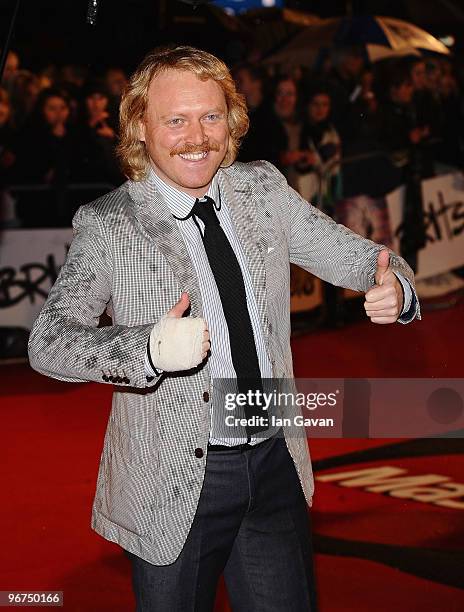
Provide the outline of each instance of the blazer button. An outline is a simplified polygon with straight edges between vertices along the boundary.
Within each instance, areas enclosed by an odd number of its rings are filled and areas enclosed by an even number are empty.
[[[198,458],[202,458],[204,454],[203,449],[201,448],[196,448],[194,452],[195,452],[195,456]]]
[[[204,402],[208,402],[209,400],[209,394],[206,390],[203,394],[203,398]]]

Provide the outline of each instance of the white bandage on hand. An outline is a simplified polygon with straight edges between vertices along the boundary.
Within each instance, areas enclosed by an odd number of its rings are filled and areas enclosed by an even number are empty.
[[[207,329],[205,319],[197,317],[189,317],[179,318],[164,316],[153,328],[150,334],[149,347],[151,360],[155,367],[168,372],[187,370],[196,366],[203,361],[203,352],[204,333]]]

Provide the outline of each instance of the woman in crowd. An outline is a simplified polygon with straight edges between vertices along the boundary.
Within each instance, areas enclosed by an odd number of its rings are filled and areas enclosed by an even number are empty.
[[[19,146],[17,172],[21,179],[30,183],[47,183],[66,182],[69,178],[73,164],[73,153],[75,146],[75,134],[69,123],[70,110],[68,98],[61,90],[50,88],[42,91],[38,99],[36,108],[27,124],[22,129],[19,140]]]
[[[111,115],[109,108],[110,96],[103,82],[96,80],[86,84],[83,89],[82,98],[81,118],[78,125],[79,131],[79,145],[81,162],[79,169],[79,179],[89,183],[106,183],[116,186],[124,180],[120,172],[115,153],[115,147],[117,143],[117,119]]]
[[[298,171],[297,166],[307,160],[307,152],[300,149],[302,123],[299,106],[298,91],[297,83],[293,78],[285,76],[276,81],[273,100],[274,127],[276,135],[277,155],[276,165],[282,170],[291,186],[297,188]],[[269,132],[274,134],[274,130]]]
[[[331,121],[331,97],[328,89],[321,85],[312,86],[305,105],[305,116],[300,138],[299,148],[304,154],[303,159],[296,164],[296,169],[300,173],[297,182],[297,189],[302,196],[331,216],[335,216],[335,203],[342,196],[341,187],[341,171],[340,167],[341,149],[341,141],[338,133]],[[329,284],[323,283],[324,298],[322,308],[322,314],[324,323],[330,326],[343,326],[343,292]]]
[[[22,129],[18,141],[18,151],[15,169],[15,176],[18,182],[30,184],[44,184],[59,188],[65,186],[70,180],[76,166],[76,137],[75,132],[69,122],[70,112],[69,100],[61,90],[51,88],[41,91],[36,106],[31,116]],[[59,197],[52,198],[49,191],[36,191],[21,195],[18,205],[18,213],[24,224],[34,226],[43,224],[56,225],[61,215]],[[56,196],[57,192],[51,192]]]
[[[322,86],[313,88],[308,97],[305,109],[306,114],[300,137],[299,150],[305,153],[302,161],[297,162],[296,169],[300,173],[297,179],[297,189],[303,197],[331,214],[335,200],[341,197],[341,179],[340,168],[341,142],[338,132],[330,121],[331,107],[331,98],[328,90]]]
[[[10,96],[12,106],[14,109],[17,128],[21,127],[27,123],[37,105],[39,95],[41,91],[41,82],[38,76],[27,70],[18,70],[14,75],[9,83],[8,91]]]

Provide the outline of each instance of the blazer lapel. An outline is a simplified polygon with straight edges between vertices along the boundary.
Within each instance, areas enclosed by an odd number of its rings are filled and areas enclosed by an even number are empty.
[[[128,188],[131,199],[130,206],[134,215],[145,232],[165,258],[183,290],[189,293],[192,316],[203,317],[203,310],[198,281],[195,270],[189,256],[182,236],[175,221],[162,197],[156,189],[152,176],[151,168],[146,179],[142,181],[128,181]]]
[[[237,180],[235,176],[231,176],[225,171],[219,171],[219,187],[227,203],[235,229],[240,243],[245,252],[254,292],[256,299],[266,346],[268,346],[268,321],[266,291],[266,279],[265,264],[263,254],[265,246],[265,242],[262,232],[262,226],[259,216],[260,209],[254,201],[252,191],[248,182]]]

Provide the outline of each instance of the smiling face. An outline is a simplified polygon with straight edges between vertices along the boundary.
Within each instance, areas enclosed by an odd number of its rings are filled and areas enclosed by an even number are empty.
[[[140,139],[145,143],[148,154],[155,171],[160,178],[172,186],[195,197],[202,197],[207,191],[212,179],[226,156],[229,140],[226,99],[220,85],[212,79],[202,81],[192,72],[169,69],[154,77],[149,88],[145,120],[140,125]]]

